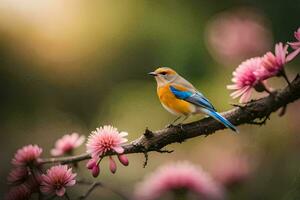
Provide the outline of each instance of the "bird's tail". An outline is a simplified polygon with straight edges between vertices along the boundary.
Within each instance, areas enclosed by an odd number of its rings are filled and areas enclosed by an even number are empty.
[[[203,112],[212,117],[223,124],[223,125],[237,133],[239,132],[237,128],[230,122],[225,118],[217,112],[212,110],[204,109],[202,109]]]

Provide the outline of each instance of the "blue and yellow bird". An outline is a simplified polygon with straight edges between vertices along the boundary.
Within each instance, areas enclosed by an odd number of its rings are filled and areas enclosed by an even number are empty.
[[[162,105],[166,110],[175,115],[180,117],[175,119],[172,123],[174,123],[184,115],[184,120],[188,118],[191,115],[197,114],[201,113],[212,117],[223,124],[225,126],[236,132],[239,132],[234,125],[227,120],[227,119],[220,115],[209,101],[209,100],[190,83],[178,74],[177,72],[170,68],[165,67],[161,67],[148,74],[155,77],[157,84],[157,94]]]

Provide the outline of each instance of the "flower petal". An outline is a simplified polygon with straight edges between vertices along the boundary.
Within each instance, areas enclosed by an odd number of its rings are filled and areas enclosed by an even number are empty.
[[[118,147],[114,147],[113,150],[119,154],[122,154],[124,152],[124,148],[120,146],[116,146]]]
[[[126,132],[121,132],[118,134],[122,137],[128,136],[128,133]]]
[[[300,46],[299,48],[288,55],[286,61],[287,59],[287,63],[288,62],[294,59],[300,52]]]
[[[249,101],[249,100],[252,92],[250,88],[249,90],[242,95],[239,101],[241,103],[245,103]]]
[[[72,186],[76,184],[76,180],[72,180],[65,185],[67,186]]]

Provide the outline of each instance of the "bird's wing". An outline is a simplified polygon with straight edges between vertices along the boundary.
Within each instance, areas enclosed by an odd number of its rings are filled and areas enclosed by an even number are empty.
[[[215,111],[215,109],[208,99],[204,97],[204,95],[198,91],[193,91],[185,90],[175,85],[171,85],[169,86],[172,93],[174,94],[176,98],[186,101],[195,105],[198,106],[211,110]]]

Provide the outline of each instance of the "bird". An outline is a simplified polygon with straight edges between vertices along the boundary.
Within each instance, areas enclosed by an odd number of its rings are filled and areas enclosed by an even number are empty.
[[[181,76],[174,70],[170,68],[166,67],[159,67],[154,71],[147,74],[155,77],[157,84],[157,94],[160,101],[163,107],[173,115],[178,116],[169,126],[174,126],[173,124],[181,118],[184,117],[183,121],[181,123],[186,120],[189,116],[197,114],[204,114],[213,118],[221,123],[226,127],[238,133],[238,129],[230,122],[219,113],[217,111],[207,98],[200,92],[188,81]]]

